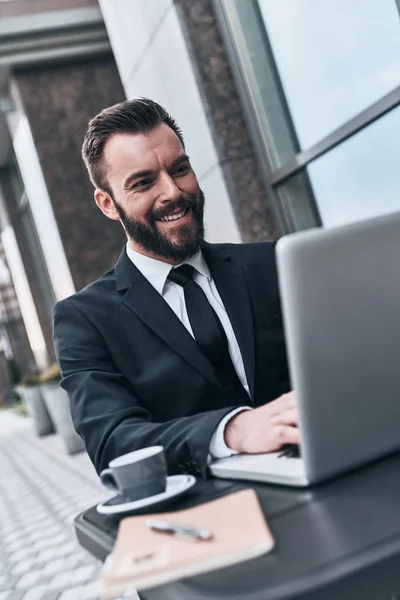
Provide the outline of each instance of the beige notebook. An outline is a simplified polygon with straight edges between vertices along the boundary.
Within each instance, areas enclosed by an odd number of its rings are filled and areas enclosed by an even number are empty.
[[[127,517],[120,522],[114,549],[103,570],[100,581],[101,597],[105,600],[124,593],[133,588],[141,590],[190,576],[228,566],[269,552],[274,547],[274,541],[254,490],[246,489],[186,510],[162,514]],[[151,530],[146,523],[153,518],[175,524],[207,528],[212,534],[212,538],[206,541],[181,539],[172,535]]]

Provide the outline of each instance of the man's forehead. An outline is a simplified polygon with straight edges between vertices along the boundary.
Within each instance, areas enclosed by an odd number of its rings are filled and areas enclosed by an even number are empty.
[[[177,136],[170,127],[163,123],[147,133],[129,134],[116,133],[110,137],[105,146],[104,151],[104,156],[108,169],[115,170],[115,168],[127,166],[129,168],[147,168],[146,163],[150,163],[155,160],[167,161],[176,159],[183,151],[182,144]]]

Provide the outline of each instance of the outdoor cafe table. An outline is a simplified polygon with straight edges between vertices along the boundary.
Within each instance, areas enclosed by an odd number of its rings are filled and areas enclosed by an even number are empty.
[[[243,487],[252,487],[256,492],[275,539],[276,547],[270,554],[237,565],[154,588],[140,593],[143,600],[368,600],[393,600],[400,597],[400,453],[311,489],[293,489],[264,484],[251,484],[218,480],[200,481],[172,510],[182,509],[220,496]],[[75,528],[80,544],[98,558],[104,560],[111,551],[119,521],[100,515],[93,506],[76,517]]]

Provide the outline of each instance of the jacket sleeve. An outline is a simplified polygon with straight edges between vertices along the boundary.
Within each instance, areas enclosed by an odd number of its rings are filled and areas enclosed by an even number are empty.
[[[206,477],[209,446],[212,435],[219,423],[235,406],[184,417],[161,423],[153,422],[151,414],[140,404],[133,388],[115,366],[102,335],[72,299],[67,299],[55,305],[53,323],[54,345],[62,376],[61,385],[69,395],[73,422],[77,432],[83,438],[88,453],[98,473],[114,458],[137,449],[160,444],[165,450],[169,473],[192,473]]]

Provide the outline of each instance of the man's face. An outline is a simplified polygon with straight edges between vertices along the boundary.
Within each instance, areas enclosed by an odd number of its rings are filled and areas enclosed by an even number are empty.
[[[196,254],[204,237],[203,216],[204,198],[187,156],[177,136],[164,122],[146,134],[116,134],[107,141],[104,151],[104,165],[107,181],[113,193],[113,198],[101,190],[96,190],[95,195],[96,202],[106,216],[112,219],[119,219],[125,228],[131,248],[143,254],[176,264]]]

